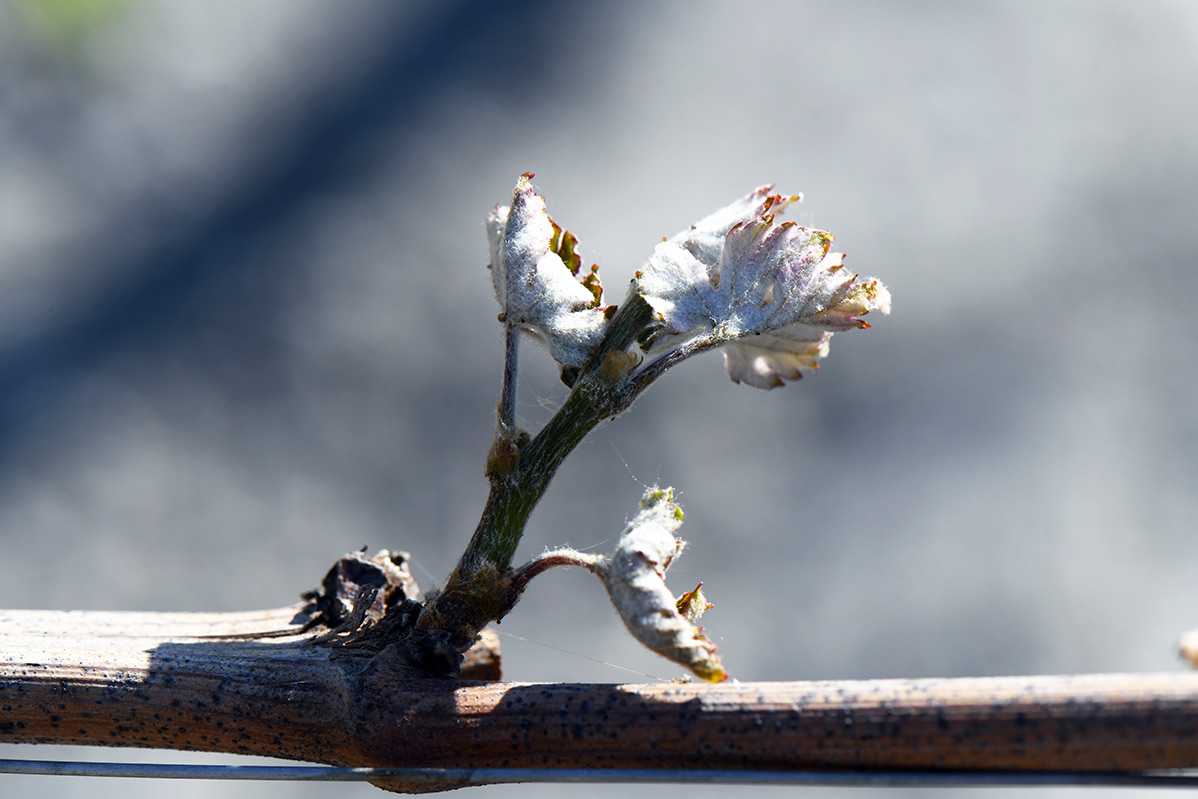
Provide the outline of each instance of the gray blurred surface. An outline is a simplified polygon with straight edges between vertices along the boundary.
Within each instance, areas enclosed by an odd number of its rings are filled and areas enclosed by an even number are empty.
[[[679,489],[691,547],[670,576],[679,591],[701,580],[717,608],[704,620],[730,670],[742,681],[1177,669],[1176,635],[1197,624],[1198,318],[1188,308],[1198,290],[1198,7],[1191,3],[771,3],[529,4],[129,0],[83,28],[40,24],[23,1],[0,10],[0,607],[234,610],[289,604],[342,553],[363,545],[410,549],[425,587],[446,575],[478,517],[502,356],[482,221],[522,172],[532,170],[555,218],[580,236],[584,259],[598,261],[614,301],[656,242],[765,181],[808,198],[788,218],[834,231],[853,268],[891,286],[895,312],[866,331],[836,335],[823,370],[781,391],[757,392],[726,381],[717,355],[684,364],[574,454],[533,519],[521,554],[557,544],[606,548],[648,482]],[[575,569],[541,577],[503,625],[506,676],[523,680],[644,681],[678,674],[627,636],[595,580]],[[164,783],[0,776],[5,796],[153,796]],[[534,428],[565,395],[545,356],[526,351],[519,413]],[[172,795],[315,796],[328,785],[170,783]],[[572,796],[717,796],[727,788],[569,788]],[[64,758],[183,759],[179,754],[67,750]],[[559,786],[481,788],[483,796],[559,796]],[[917,792],[837,789],[803,795],[917,796]],[[60,749],[0,747],[0,757],[53,757]],[[370,786],[341,786],[337,795],[376,795]]]

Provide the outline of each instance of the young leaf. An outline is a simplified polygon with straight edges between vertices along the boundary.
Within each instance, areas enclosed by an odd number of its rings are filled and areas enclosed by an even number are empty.
[[[602,336],[605,324],[604,311],[601,307],[601,288],[595,268],[578,280],[581,262],[576,253],[577,239],[554,223],[547,213],[543,197],[535,193],[530,182],[531,174],[526,174],[516,183],[511,206],[497,206],[486,221],[491,253],[490,267],[496,296],[502,310],[501,319],[506,325],[527,332],[548,349],[552,357],[563,366],[582,366]]]
[[[629,522],[610,557],[562,548],[547,551],[515,571],[511,580],[511,605],[533,577],[549,568],[560,566],[582,566],[600,578],[626,627],[638,641],[661,656],[686,667],[704,680],[717,683],[728,677],[715,653],[717,648],[694,623],[711,606],[701,592],[701,585],[677,598],[665,586],[664,573],[686,544],[673,534],[682,523],[682,511],[672,500],[672,490],[653,487],[644,492],[638,514]]]
[[[702,582],[696,588],[678,597],[675,603],[676,609],[687,621],[693,624],[707,611],[714,606],[707,601],[702,591]]]
[[[718,682],[728,678],[716,654],[716,647],[692,621],[709,606],[697,589],[677,600],[667,588],[664,579],[664,573],[685,544],[673,535],[682,522],[682,512],[672,500],[672,489],[659,489],[655,487],[647,490],[641,500],[639,512],[625,529],[612,555],[593,569],[603,581],[612,601],[629,631],[643,644],[664,657],[687,667],[704,680]],[[682,614],[688,611],[694,615],[689,618]]]
[[[760,217],[771,210],[780,211],[792,203],[801,201],[801,195],[785,197],[770,193],[773,185],[762,187],[695,223],[688,229],[658,244],[644,269],[637,274],[634,286],[650,304],[660,319],[659,337],[684,335],[698,329],[710,328],[727,303],[719,297],[712,280],[711,268],[720,261],[728,232],[735,226]]]
[[[727,371],[732,381],[768,389],[800,377],[800,370],[818,368],[818,360],[826,355],[832,332],[869,325],[859,318],[874,310],[889,314],[890,294],[875,278],[859,282],[856,275],[844,272],[842,254],[829,252],[833,236],[824,231],[805,228],[793,223],[775,223],[774,214],[800,198],[770,194],[771,186],[765,186],[658,245],[644,269],[636,276],[634,287],[656,312],[658,323],[645,342],[651,354],[689,343],[694,349],[724,346]]]

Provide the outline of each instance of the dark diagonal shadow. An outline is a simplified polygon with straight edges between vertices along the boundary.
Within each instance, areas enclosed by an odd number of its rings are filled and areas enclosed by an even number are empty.
[[[256,171],[210,207],[191,217],[202,220],[183,229],[160,232],[159,241],[135,263],[116,271],[135,276],[112,287],[90,307],[31,337],[27,345],[0,360],[0,460],[10,447],[12,436],[36,419],[63,379],[112,353],[144,341],[168,339],[189,325],[214,323],[209,311],[188,309],[194,296],[211,297],[213,287],[251,270],[278,269],[245,256],[276,233],[284,220],[314,196],[342,192],[368,178],[375,165],[362,155],[382,135],[417,131],[432,104],[453,86],[473,86],[509,105],[553,100],[534,88],[552,69],[568,42],[553,37],[546,27],[569,3],[548,1],[505,4],[462,2],[445,12],[435,4],[415,21],[397,14],[393,31],[381,34],[401,44],[393,48],[379,47],[368,53],[344,53],[346,59],[373,58],[375,62],[357,67],[358,81],[336,93],[316,93],[295,114],[294,138],[276,149],[288,155]],[[280,302],[277,297],[254,296],[250,321],[271,319]],[[512,47],[531,38],[542,38],[536,47]],[[89,268],[103,269],[103,252]]]

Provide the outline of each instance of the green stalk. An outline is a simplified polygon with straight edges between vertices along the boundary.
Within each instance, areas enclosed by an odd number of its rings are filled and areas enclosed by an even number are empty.
[[[477,528],[459,563],[459,570],[468,575],[485,563],[491,563],[501,570],[509,568],[530,514],[540,500],[561,463],[592,429],[609,416],[605,411],[607,397],[603,391],[595,391],[588,380],[580,380],[564,404],[538,435],[520,449],[513,473],[494,475],[487,503]]]
[[[633,397],[626,397],[625,380],[627,373],[611,363],[611,358],[620,358],[651,318],[652,311],[639,295],[633,295],[615,316],[605,337],[562,406],[534,438],[519,448],[512,470],[505,472],[491,472],[491,493],[475,533],[459,561],[458,570],[466,574],[473,572],[480,564],[489,562],[501,570],[508,570],[529,517],[561,463],[592,429],[626,409]]]
[[[528,519],[562,462],[593,428],[625,410],[647,383],[630,390],[629,374],[638,361],[627,351],[652,318],[652,310],[639,295],[632,295],[612,320],[606,336],[578,378],[564,404],[535,437],[524,442],[516,431],[500,423],[486,466],[492,489],[474,534],[442,590],[429,596],[419,626],[448,633],[450,643],[460,649],[468,647],[481,627],[504,616],[519,597],[511,591],[511,563]]]

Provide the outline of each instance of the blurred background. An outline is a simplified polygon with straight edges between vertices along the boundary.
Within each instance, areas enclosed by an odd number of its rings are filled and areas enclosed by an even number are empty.
[[[0,12],[0,608],[224,610],[283,606],[316,583],[338,555],[364,545],[410,550],[425,588],[446,575],[477,521],[503,356],[482,220],[529,170],[557,220],[580,237],[584,260],[599,262],[613,302],[658,241],[764,182],[807,197],[787,218],[833,231],[853,270],[882,278],[894,295],[894,315],[835,338],[823,370],[781,390],[760,392],[728,382],[717,354],[675,368],[629,414],[595,432],[567,463],[529,526],[520,556],[559,544],[607,550],[650,482],[678,489],[691,545],[670,576],[678,592],[702,580],[715,608],[704,622],[734,677],[767,680],[1177,670],[1176,637],[1197,624],[1198,316],[1185,310],[1198,291],[1198,6],[1188,2],[700,2],[520,3],[275,0],[11,0]],[[631,641],[593,578],[577,569],[542,576],[500,628],[509,680],[645,682],[680,674]],[[163,782],[0,776],[9,796],[154,796]],[[520,416],[535,429],[566,396],[546,355],[528,347],[522,360]],[[324,797],[328,785],[181,782],[168,786],[174,796]],[[0,756],[219,762],[172,753],[1,746]],[[577,796],[723,797],[727,787],[571,787]],[[485,797],[557,797],[556,785],[475,789]],[[917,796],[919,791],[836,789],[803,796]],[[338,796],[380,795],[358,784],[337,788]]]

